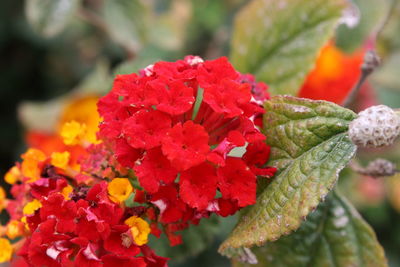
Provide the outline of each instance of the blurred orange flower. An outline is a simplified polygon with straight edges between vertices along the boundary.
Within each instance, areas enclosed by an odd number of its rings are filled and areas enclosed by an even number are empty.
[[[96,136],[100,119],[97,109],[97,105],[98,97],[93,95],[85,95],[87,96],[76,97],[72,98],[64,107],[58,121],[57,125],[52,133],[33,130],[28,131],[26,135],[26,142],[29,147],[38,149],[48,156],[51,156],[53,165],[60,168],[65,169],[69,166],[74,170],[79,171],[79,167],[78,160],[86,155],[87,152],[84,148],[85,145],[100,143]],[[65,126],[72,123],[78,124],[85,131],[79,132],[79,138],[70,142],[65,143],[65,134],[72,135],[71,131],[67,132]]]
[[[351,54],[346,54],[336,47],[332,41],[331,41],[322,49],[316,62],[316,66],[309,74],[299,92],[299,97],[321,100],[326,100],[341,104],[359,78],[361,72],[360,67],[362,63],[365,50],[361,48]]]

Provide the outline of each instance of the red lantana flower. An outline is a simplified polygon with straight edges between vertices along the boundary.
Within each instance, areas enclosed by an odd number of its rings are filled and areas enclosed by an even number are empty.
[[[147,247],[137,245],[132,237],[130,227],[124,223],[124,211],[120,206],[109,199],[107,193],[107,182],[102,182],[97,184],[78,198],[74,197],[70,200],[66,200],[62,194],[54,192],[41,200],[42,207],[27,218],[32,235],[27,238],[23,247],[17,254],[23,257],[28,264],[35,266],[114,266],[118,264],[133,266],[153,266],[164,267],[167,259],[157,256]],[[138,256],[141,252],[145,256]]]
[[[165,228],[172,244],[181,240],[173,234],[174,229],[185,227],[189,221],[197,223],[200,218],[209,216],[211,212],[226,216],[234,213],[237,209],[256,203],[256,176],[271,177],[276,170],[265,165],[269,156],[269,148],[265,143],[265,137],[254,123],[263,114],[262,103],[269,98],[266,84],[256,83],[252,75],[243,75],[236,71],[225,57],[207,62],[196,56],[189,56],[182,60],[171,62],[159,62],[144,69],[138,74],[118,75],[111,92],[99,100],[99,112],[103,119],[100,129],[100,136],[104,142],[111,144],[116,152],[116,159],[125,167],[133,169],[150,202],[159,209],[151,228],[157,229],[157,223],[172,224]],[[249,149],[244,159],[229,156],[232,150],[239,147],[245,150],[246,145]]]

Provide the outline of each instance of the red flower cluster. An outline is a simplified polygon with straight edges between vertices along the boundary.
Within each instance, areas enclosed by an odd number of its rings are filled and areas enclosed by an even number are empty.
[[[272,177],[276,169],[265,166],[269,155],[269,149],[264,142],[265,136],[261,134],[253,122],[264,111],[259,105],[268,98],[267,87],[261,83],[255,83],[252,76],[239,74],[224,57],[207,62],[198,57],[189,56],[182,60],[175,62],[159,62],[146,68],[139,74],[119,75],[115,80],[112,91],[101,99],[98,104],[98,109],[103,121],[100,126],[100,137],[113,145],[117,159],[123,166],[133,169],[150,202],[159,208],[158,222],[165,224],[169,223],[167,232],[173,244],[181,241],[171,233],[184,227],[188,221],[195,222],[213,212],[225,216],[235,213],[238,209],[256,203],[256,176]],[[247,150],[242,158],[232,156],[234,148],[241,148],[244,152],[247,144]]]
[[[95,184],[90,190],[83,188],[71,194],[72,199],[67,201],[61,193],[53,192],[42,196],[41,207],[26,217],[32,235],[28,237],[24,245],[18,254],[25,258],[26,262],[34,266],[116,266],[116,264],[124,264],[128,266],[165,266],[166,259],[153,254],[147,246],[138,246],[134,241],[130,233],[130,227],[123,222],[127,219],[122,208],[109,200],[107,192],[107,182]],[[144,256],[138,256],[141,251]]]
[[[12,168],[6,176],[8,182],[13,183],[11,191],[13,199],[7,199],[6,207],[11,219],[6,228],[6,234],[9,239],[21,238],[15,248],[9,248],[7,252],[11,256],[12,250],[22,257],[18,261],[18,266],[114,266],[118,264],[124,264],[128,266],[147,266],[162,267],[166,266],[167,258],[157,256],[147,245],[147,237],[151,230],[149,225],[143,218],[145,214],[129,208],[117,201],[112,201],[112,196],[120,196],[111,190],[122,186],[114,186],[103,178],[92,177],[90,173],[83,173],[72,171],[66,167],[60,168],[52,164],[60,165],[57,157],[48,157],[38,149],[30,149],[23,155],[24,161]],[[110,158],[110,153],[103,144],[92,145],[86,149],[90,156],[81,167],[95,174],[108,174],[115,176],[115,172],[107,171],[113,162]],[[128,183],[128,178],[118,178]],[[99,155],[102,161],[94,161]],[[115,164],[116,171],[120,165]]]

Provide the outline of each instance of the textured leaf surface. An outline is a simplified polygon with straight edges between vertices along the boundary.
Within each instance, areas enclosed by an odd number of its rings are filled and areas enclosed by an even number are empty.
[[[26,11],[27,19],[34,29],[36,31],[45,36],[50,37],[55,35],[61,32],[72,17],[75,11],[78,6],[78,0],[26,0]]]
[[[337,181],[338,174],[346,165],[355,153],[356,148],[347,137],[348,124],[356,117],[355,113],[338,105],[324,101],[315,101],[287,96],[276,96],[266,103],[266,113],[264,119],[266,129],[267,141],[271,147],[271,160],[269,164],[278,167],[279,174],[273,178],[271,182],[258,196],[256,204],[250,207],[241,219],[229,238],[221,245],[220,252],[226,254],[230,248],[249,247],[256,244],[261,245],[267,241],[277,240],[280,236],[288,234],[299,227],[301,222],[309,212],[317,206]]]
[[[281,0],[253,0],[243,8],[236,18],[233,33],[231,59],[235,67],[242,72],[255,74],[258,79],[267,83],[273,94],[295,94],[300,87],[305,77],[314,65],[315,60],[321,48],[333,34],[334,29],[346,4],[344,0],[293,0],[289,1]]]
[[[306,222],[303,223],[298,231],[289,236],[282,238],[276,242],[268,243],[263,247],[252,249],[258,260],[258,265],[249,265],[238,262],[234,262],[233,266],[238,267],[252,266],[256,267],[260,266],[289,267],[339,267],[352,266],[375,267],[383,267],[387,265],[383,250],[376,238],[375,234],[371,228],[360,216],[350,203],[336,192],[332,192],[325,203],[321,203],[317,210],[309,215]]]

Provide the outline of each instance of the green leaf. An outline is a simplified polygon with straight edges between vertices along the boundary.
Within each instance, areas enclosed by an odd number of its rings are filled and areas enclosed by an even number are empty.
[[[258,80],[266,82],[270,87],[270,91],[274,94],[296,94],[306,76],[313,67],[317,56],[321,48],[333,34],[336,25],[343,9],[346,5],[343,0],[293,0],[289,1],[263,0],[253,0],[241,10],[235,20],[232,43],[231,59],[234,65],[239,71],[255,74]]]
[[[339,173],[346,165],[353,156],[356,150],[356,146],[352,144],[347,135],[348,125],[357,115],[351,111],[327,101],[315,101],[287,96],[276,96],[265,104],[266,112],[264,119],[264,124],[266,128],[267,141],[271,147],[271,159],[269,164],[277,167],[279,172],[265,189],[259,194],[255,205],[249,207],[230,236],[220,247],[220,252],[224,254],[226,249],[243,247],[250,247],[256,244],[261,245],[268,241],[274,241],[298,228],[306,215],[316,207],[336,183]]]
[[[104,1],[103,16],[108,28],[108,31],[114,41],[124,46],[128,49],[134,51],[140,48],[146,37],[146,28],[148,17],[148,11],[141,1],[125,0],[108,0]]]
[[[263,247],[252,249],[258,260],[258,264],[254,265],[248,265],[234,260],[233,267],[257,266],[294,267],[305,267],[309,266],[316,267],[354,266],[373,267],[382,267],[387,266],[387,262],[385,258],[383,249],[378,242],[372,228],[362,219],[358,213],[350,203],[336,192],[332,192],[325,203],[321,203],[317,210],[310,215],[297,232],[289,236],[282,238],[276,242],[268,243]]]
[[[79,5],[79,0],[27,0],[26,3],[25,10],[28,21],[32,26],[34,30],[43,35],[47,37],[51,37],[60,33],[71,19],[74,13]]]

